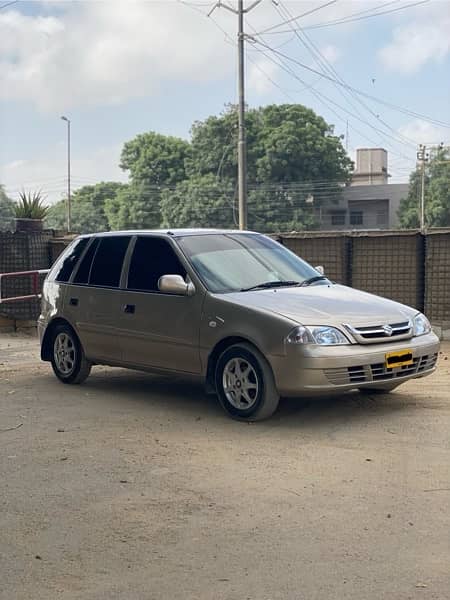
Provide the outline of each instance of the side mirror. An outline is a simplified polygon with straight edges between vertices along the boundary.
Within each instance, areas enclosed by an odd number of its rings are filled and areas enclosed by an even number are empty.
[[[318,271],[319,274],[323,276],[325,272],[324,267],[322,266],[316,266],[314,267],[316,271]]]
[[[178,275],[165,275],[160,277],[158,281],[158,289],[162,292],[168,294],[180,295],[189,296],[193,296],[195,292],[195,288],[192,282],[186,283],[182,276]]]

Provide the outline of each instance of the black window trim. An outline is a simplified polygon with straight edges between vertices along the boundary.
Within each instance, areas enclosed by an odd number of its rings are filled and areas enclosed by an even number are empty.
[[[197,289],[196,281],[193,281],[191,271],[193,270],[190,263],[176,242],[173,241],[173,238],[165,234],[146,233],[144,232],[141,234],[135,234],[128,248],[129,255],[125,257],[124,264],[124,268],[126,265],[126,270],[124,274],[123,272],[124,278],[122,290],[128,293],[154,295],[168,297],[185,297],[181,294],[171,294],[159,291],[160,290],[140,290],[128,288],[128,283],[129,271],[134,250],[138,238],[143,237],[165,240],[174,253],[185,270],[187,276]]]
[[[101,235],[92,235],[90,243],[88,243],[74,270],[72,271],[72,275],[69,282],[72,285],[79,287],[86,287],[98,289],[120,290],[124,291],[123,285],[124,269],[129,251],[135,236],[130,233],[120,234],[107,236]],[[102,240],[111,237],[128,237],[130,238],[123,262],[118,286],[108,286],[94,285],[89,282],[91,276],[91,272],[94,261]],[[88,278],[88,282],[86,283],[73,282],[84,257],[91,245],[96,242],[93,240],[100,240],[91,261]]]
[[[73,285],[83,285],[85,284],[81,284],[73,283],[73,279],[74,279],[87,252],[89,248],[92,244],[94,239],[95,239],[95,236],[90,236],[88,243],[84,249],[84,250],[79,258],[75,267],[72,271],[71,276],[68,281],[67,283]]]

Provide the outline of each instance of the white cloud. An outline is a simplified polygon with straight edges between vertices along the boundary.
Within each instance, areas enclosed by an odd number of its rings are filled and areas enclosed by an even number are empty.
[[[398,132],[405,137],[414,141],[418,144],[438,144],[442,142],[446,143],[450,143],[450,133],[447,128],[441,127],[420,119],[416,119],[399,128]]]
[[[392,39],[389,44],[379,50],[378,56],[384,66],[393,71],[409,74],[415,73],[430,62],[441,63],[450,53],[450,9],[447,1],[431,3],[427,13],[421,13],[422,18],[417,17],[405,25],[400,25],[394,29]]]
[[[329,63],[334,64],[338,61],[341,55],[341,51],[340,50],[337,46],[330,44],[327,45],[320,49],[320,51],[322,55]]]
[[[119,103],[131,98],[151,94],[158,90],[163,81],[178,80],[180,87],[187,82],[219,80],[234,70],[235,62],[232,47],[224,43],[216,28],[201,15],[175,2],[129,2],[123,1],[69,3],[54,16],[29,16],[15,10],[1,11],[0,17],[0,99],[28,99],[44,111],[69,109],[74,106]]]
[[[270,80],[274,81],[276,84],[276,78],[279,68],[270,60],[264,57],[262,58],[259,57],[248,62],[247,79],[247,88],[249,92],[253,92],[259,95],[263,95],[273,91],[274,89],[274,84]]]
[[[52,148],[44,155],[32,160],[17,159],[6,164],[0,166],[0,179],[4,185],[9,196],[17,199],[19,193],[23,188],[27,190],[36,190],[41,189],[51,204],[66,196],[67,182],[66,144],[61,144]],[[71,181],[73,190],[82,186],[96,183],[100,181],[127,181],[127,175],[118,166],[123,144],[116,144],[106,147],[101,147],[83,152],[82,157],[73,156],[71,163]]]

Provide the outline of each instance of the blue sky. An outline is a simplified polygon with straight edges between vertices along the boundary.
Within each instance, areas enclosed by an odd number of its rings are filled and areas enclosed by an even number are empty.
[[[18,2],[1,10],[6,0],[0,2],[0,180],[14,198],[21,188],[42,188],[52,202],[63,196],[65,188],[66,130],[60,116],[66,114],[72,121],[72,167],[74,187],[102,180],[127,180],[118,166],[122,144],[141,132],[151,130],[187,138],[192,122],[220,112],[226,103],[236,101],[236,17],[224,8],[217,8],[209,19],[206,15],[214,3],[206,0],[149,2],[132,1],[80,2]],[[250,106],[297,101],[310,107],[335,126],[336,133],[345,136],[348,122],[348,148],[352,157],[356,147],[382,146],[388,150],[392,181],[406,181],[415,160],[416,143],[450,142],[450,117],[450,3],[445,0],[431,0],[413,6],[418,0],[354,0],[318,1],[280,0],[276,6],[271,0],[264,0],[247,15],[246,32],[272,30],[247,42],[247,101]],[[303,68],[294,61],[321,72],[331,67],[343,83],[421,116],[416,116],[388,108],[366,97],[349,95],[345,89]],[[314,10],[311,14],[276,28],[284,20]],[[347,17],[358,20],[336,24]],[[376,12],[396,11],[373,17]]]

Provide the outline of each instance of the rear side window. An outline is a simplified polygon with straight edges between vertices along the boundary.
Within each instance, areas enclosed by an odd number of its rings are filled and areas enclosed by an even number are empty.
[[[157,292],[158,291],[158,280],[162,275],[177,274],[186,277],[186,271],[169,243],[165,240],[161,238],[146,236],[142,236],[137,238],[130,265],[127,288],[131,290]]]
[[[55,277],[55,281],[64,283],[68,281],[70,278],[74,268],[87,245],[90,238],[81,238],[75,241],[69,252],[58,265]]]
[[[87,250],[83,258],[73,279],[73,284],[87,284],[89,280],[89,276],[93,258],[94,257],[99,244],[99,238],[95,238]]]
[[[101,238],[100,244],[94,257],[90,273],[89,281],[89,285],[108,287],[119,287],[121,273],[123,262],[131,237],[129,236],[118,236],[116,237],[107,237]]]

